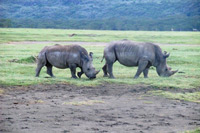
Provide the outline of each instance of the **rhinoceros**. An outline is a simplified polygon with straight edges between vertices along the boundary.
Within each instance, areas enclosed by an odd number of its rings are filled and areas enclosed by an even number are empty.
[[[37,66],[36,71],[36,77],[38,77],[40,73],[42,67],[45,66],[47,67],[47,75],[48,73],[51,77],[55,77],[54,76],[52,72],[52,67],[54,66],[61,69],[70,68],[72,78],[77,78],[76,73],[76,69],[78,66],[81,70],[82,71],[77,73],[79,78],[81,78],[81,76],[84,72],[89,79],[94,79],[98,73],[100,71],[96,71],[92,64],[93,59],[92,57],[93,53],[91,52],[90,51],[89,56],[85,48],[82,47],[78,45],[62,45],[56,44],[52,46],[47,46],[42,49],[38,56]]]
[[[150,66],[152,66],[156,67],[157,74],[164,77],[168,77],[176,73],[179,70],[173,71],[172,71],[170,67],[167,66],[166,61],[170,54],[165,51],[163,54],[162,51],[160,47],[159,46],[152,43],[135,43],[131,41],[127,40],[122,40],[120,41],[111,42],[111,43],[105,47],[102,62],[105,57],[106,62],[102,69],[103,69],[104,74],[104,78],[105,77],[109,76],[111,78],[115,78],[113,74],[113,64],[117,61],[121,64],[130,67],[134,66],[138,66],[138,68],[134,78],[138,78],[142,71],[144,75],[144,79],[148,77],[148,73]]]

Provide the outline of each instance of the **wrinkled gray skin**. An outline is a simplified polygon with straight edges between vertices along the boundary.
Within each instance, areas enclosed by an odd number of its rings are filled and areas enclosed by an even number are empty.
[[[52,67],[54,66],[61,69],[70,68],[71,72],[72,78],[77,78],[76,74],[76,67],[79,67],[81,70],[82,71],[77,73],[80,79],[83,73],[90,79],[96,78],[96,74],[97,75],[99,71],[96,71],[92,64],[93,59],[92,58],[93,53],[91,51],[89,55],[88,56],[88,52],[82,47],[78,45],[61,45],[57,44],[52,46],[47,46],[42,49],[40,53],[39,53],[37,66],[36,71],[36,77],[38,77],[42,67],[45,66],[47,67],[47,75],[48,73],[51,77],[55,77],[54,76],[52,72]]]
[[[162,51],[160,47],[154,44],[150,43],[136,43],[126,40],[121,40],[123,41],[111,42],[110,45],[106,46],[104,50],[104,55],[102,61],[105,57],[106,62],[102,69],[104,73],[104,77],[108,77],[108,73],[110,78],[114,78],[113,71],[113,65],[115,61],[119,61],[120,64],[130,67],[134,66],[138,66],[138,69],[134,77],[134,78],[138,78],[141,73],[143,72],[145,78],[149,77],[148,76],[148,72],[151,65],[152,66],[156,67],[156,70],[159,76],[168,77],[174,74],[178,71],[171,71],[171,68],[167,66],[166,61],[166,57],[167,59],[170,55],[166,52],[162,53]]]

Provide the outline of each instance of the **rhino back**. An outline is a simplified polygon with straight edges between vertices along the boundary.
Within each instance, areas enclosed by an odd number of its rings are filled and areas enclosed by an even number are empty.
[[[156,57],[155,50],[155,45],[150,43],[136,43],[129,41],[119,41],[114,43],[115,47],[114,46],[116,56],[118,61],[122,64],[126,66],[137,66],[140,59],[144,59],[148,60],[151,64],[154,64],[155,62],[155,55]]]
[[[83,52],[88,52],[85,49],[78,45],[64,45],[66,46],[60,45],[56,45],[52,46],[49,46],[49,47],[45,49],[46,58],[49,63],[54,66],[58,68],[68,68],[69,66],[69,64],[75,64],[79,65],[81,64],[80,57],[81,59],[80,53]]]

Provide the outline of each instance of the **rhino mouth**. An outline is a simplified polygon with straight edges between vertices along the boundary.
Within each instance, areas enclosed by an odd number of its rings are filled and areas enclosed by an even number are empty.
[[[96,76],[92,77],[88,78],[91,80],[96,78]]]
[[[167,73],[163,74],[158,73],[159,76],[164,77],[169,77],[173,75],[178,72],[178,70],[172,71],[171,70]]]

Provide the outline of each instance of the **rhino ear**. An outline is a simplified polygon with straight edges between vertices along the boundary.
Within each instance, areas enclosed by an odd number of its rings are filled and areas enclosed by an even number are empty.
[[[170,55],[170,53],[167,53],[165,50],[163,56],[164,58],[168,58]]]
[[[90,52],[89,55],[93,60],[93,52]]]
[[[81,59],[85,61],[89,61],[89,59],[87,55],[82,52],[81,53]]]

